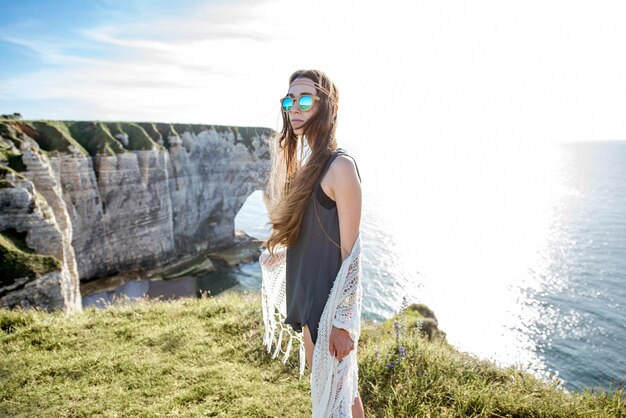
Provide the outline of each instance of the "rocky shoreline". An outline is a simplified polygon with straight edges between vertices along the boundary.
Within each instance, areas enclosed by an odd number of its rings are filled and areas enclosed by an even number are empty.
[[[261,253],[260,241],[240,230],[236,229],[234,243],[217,249],[178,259],[174,262],[151,269],[131,272],[101,278],[97,278],[81,283],[80,292],[83,297],[90,296],[101,292],[110,291],[120,287],[129,282],[144,280],[172,280],[197,277],[210,273],[220,271],[241,265],[258,261],[258,257]]]

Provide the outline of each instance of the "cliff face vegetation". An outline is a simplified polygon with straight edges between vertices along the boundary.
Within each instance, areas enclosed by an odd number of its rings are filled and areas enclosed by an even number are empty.
[[[234,238],[234,217],[252,192],[263,187],[269,171],[268,129],[181,124],[110,122],[36,121],[6,120],[0,122],[0,303],[5,306],[34,306],[80,310],[79,282],[116,273],[153,267],[187,255],[210,250],[229,244]]]

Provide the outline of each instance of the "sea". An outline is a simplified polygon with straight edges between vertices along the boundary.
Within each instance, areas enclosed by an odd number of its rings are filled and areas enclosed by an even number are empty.
[[[578,391],[587,388],[611,389],[626,378],[626,141],[587,142],[521,145],[505,144],[415,146],[402,153],[352,146],[362,179],[363,201],[361,229],[364,302],[362,317],[381,322],[399,311],[403,303],[423,303],[433,309],[449,343],[460,350],[504,366],[515,366],[547,380],[557,381],[565,390]],[[250,196],[235,219],[235,226],[260,239],[268,235],[267,215],[260,190]],[[225,287],[260,290],[261,278],[259,263],[250,263],[208,279]],[[145,293],[146,285],[135,284],[134,294]],[[82,299],[87,306],[102,294]]]

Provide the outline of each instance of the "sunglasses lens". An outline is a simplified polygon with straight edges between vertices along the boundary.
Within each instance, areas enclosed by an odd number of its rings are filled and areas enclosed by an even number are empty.
[[[289,97],[286,97],[281,100],[281,106],[283,110],[283,111],[287,112],[290,111],[293,105],[293,99]]]
[[[308,96],[304,95],[306,96],[301,96],[298,102],[298,105],[302,111],[307,111],[311,109],[313,104],[313,100],[311,96]]]

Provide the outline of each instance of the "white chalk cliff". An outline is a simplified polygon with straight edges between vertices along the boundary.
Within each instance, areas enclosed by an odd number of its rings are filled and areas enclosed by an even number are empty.
[[[268,130],[261,128],[238,128],[184,125],[77,122],[21,122],[0,122],[0,236],[5,244],[0,249],[4,265],[0,269],[0,305],[8,306],[23,305],[77,311],[81,309],[79,281],[125,272],[153,268],[181,257],[227,245],[234,240],[234,218],[250,194],[264,186],[269,171]],[[35,254],[49,256],[59,261],[60,268],[42,273],[29,269],[26,253],[12,250],[11,240],[18,241],[20,236],[25,236],[23,245]],[[23,269],[8,267],[14,259],[19,259]]]

